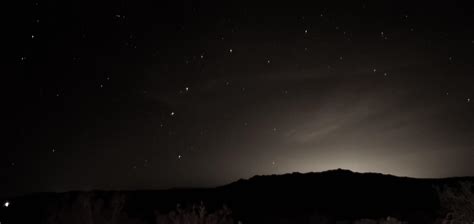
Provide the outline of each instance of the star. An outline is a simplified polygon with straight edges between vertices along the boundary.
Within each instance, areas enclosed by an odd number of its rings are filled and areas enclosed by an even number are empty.
[[[177,154],[179,155],[177,156],[179,160],[183,157],[182,156],[181,154]]]
[[[233,49],[229,49],[229,53],[232,53],[233,51]]]
[[[175,114],[175,112],[172,112],[171,111],[170,116],[174,116]]]
[[[9,201],[5,201],[7,202],[4,202],[3,206],[6,208],[8,208],[10,206],[10,202]]]
[[[185,87],[185,90],[186,92],[189,91],[189,87]]]
[[[385,76],[389,75],[385,72],[384,75]]]
[[[55,154],[56,150],[54,148],[51,150],[53,154],[54,152]]]
[[[377,71],[375,67],[373,70],[373,72],[376,72]]]
[[[268,58],[267,63],[267,64],[271,64],[269,63],[271,62]]]
[[[200,58],[203,59],[204,57],[203,53],[201,56],[200,54]]]
[[[103,88],[103,84],[99,84],[101,85],[98,87]]]
[[[31,35],[31,38],[34,39],[35,37],[35,35]]]
[[[305,32],[306,35],[308,32],[308,30],[306,28],[304,32]]]
[[[470,103],[471,99],[469,98],[467,98],[467,102]]]

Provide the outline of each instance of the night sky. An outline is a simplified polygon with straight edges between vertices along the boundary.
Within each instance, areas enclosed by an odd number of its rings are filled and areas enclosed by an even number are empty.
[[[442,4],[428,2],[415,4],[396,1],[328,1],[247,3],[240,1],[201,2],[197,1],[82,1],[38,0],[24,2],[8,20],[8,42],[2,43],[13,49],[2,71],[4,98],[2,110],[7,112],[3,119],[4,141],[0,153],[0,196],[17,195],[34,192],[103,189],[158,189],[174,187],[211,187],[256,175],[319,171],[340,168],[361,172],[376,172],[415,177],[440,177],[474,175],[474,7],[453,1]]]

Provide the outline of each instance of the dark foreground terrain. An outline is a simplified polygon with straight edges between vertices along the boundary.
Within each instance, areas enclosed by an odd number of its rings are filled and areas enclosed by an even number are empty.
[[[248,180],[240,180],[231,184],[211,189],[179,189],[148,191],[106,191],[51,193],[38,193],[15,198],[4,199],[0,211],[0,224],[46,223],[51,224],[63,223],[68,224],[104,224],[187,223],[191,224],[206,223],[342,223],[474,223],[474,178],[468,177],[441,179],[417,179],[370,173],[356,173],[345,170],[334,170],[319,173],[293,174],[265,176],[256,176]]]

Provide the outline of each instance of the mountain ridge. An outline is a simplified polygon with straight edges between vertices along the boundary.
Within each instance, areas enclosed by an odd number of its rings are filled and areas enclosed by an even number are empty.
[[[129,189],[125,190],[117,189],[107,189],[101,190],[97,189],[85,190],[80,190],[58,191],[59,192],[49,191],[36,192],[1,198],[4,200],[32,196],[30,195],[45,194],[59,194],[83,192],[130,192],[141,191],[145,192],[156,191],[164,191],[187,190],[207,190],[225,187],[239,183],[253,181],[258,179],[267,178],[276,178],[290,176],[294,175],[303,176],[322,175],[337,174],[346,173],[344,174],[365,175],[372,175],[382,177],[388,177],[415,180],[440,181],[447,181],[456,180],[460,181],[465,180],[474,180],[474,176],[455,176],[451,177],[429,178],[425,178],[405,176],[399,176],[391,174],[372,172],[357,172],[347,169],[337,168],[339,169],[334,169],[317,172],[296,172],[277,174],[259,174],[252,176],[248,178],[239,178],[238,180],[225,184],[212,187],[175,187],[155,189],[146,188],[138,189]]]
[[[10,207],[0,209],[0,221],[8,218],[8,223],[22,223],[35,222],[39,219],[53,215],[62,217],[66,211],[68,215],[77,213],[83,209],[82,205],[87,204],[92,207],[123,200],[123,214],[129,217],[134,217],[141,220],[145,223],[154,223],[152,216],[158,211],[162,213],[173,212],[177,204],[188,206],[204,203],[210,210],[216,210],[224,205],[231,209],[236,219],[241,220],[245,223],[279,223],[278,220],[292,220],[288,223],[309,223],[315,217],[333,221],[356,220],[365,218],[376,219],[387,217],[392,217],[412,223],[433,223],[448,212],[443,204],[447,200],[439,193],[448,190],[456,192],[463,189],[463,183],[468,182],[474,186],[474,177],[461,177],[425,179],[405,177],[400,177],[388,174],[372,173],[359,173],[348,170],[337,169],[320,172],[279,174],[275,175],[256,175],[247,179],[240,179],[225,185],[211,188],[177,188],[156,190],[106,191],[102,190],[82,191],[73,191],[58,193],[36,193],[8,199],[11,203]],[[24,218],[25,211],[31,215]],[[461,192],[471,197],[470,192]]]

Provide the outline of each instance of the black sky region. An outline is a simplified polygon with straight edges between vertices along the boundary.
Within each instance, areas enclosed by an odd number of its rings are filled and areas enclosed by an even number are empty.
[[[370,1],[291,1],[281,4],[275,2],[211,1],[83,1],[37,0],[23,2],[8,20],[8,47],[14,49],[9,55],[8,67],[3,69],[5,95],[7,99],[2,104],[8,113],[3,126],[7,133],[0,155],[1,195],[16,195],[34,192],[103,189],[155,189],[175,187],[203,187],[216,186],[255,175],[319,171],[341,168],[362,172],[377,172],[416,177],[440,177],[474,175],[474,7],[457,1],[432,2]]]

